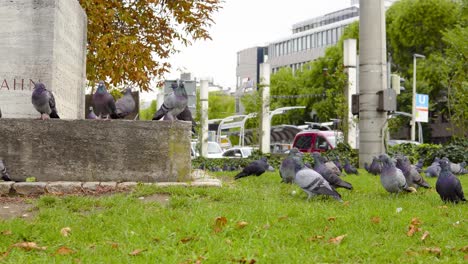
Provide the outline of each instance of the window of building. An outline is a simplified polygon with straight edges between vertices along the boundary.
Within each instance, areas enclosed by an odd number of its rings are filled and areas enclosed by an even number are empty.
[[[280,56],[279,51],[279,44],[275,44],[275,52],[276,56]]]
[[[337,41],[336,28],[333,28],[331,31],[331,44],[335,44]]]
[[[316,34],[312,34],[311,37],[311,48],[315,48],[316,46],[315,42],[315,38]]]
[[[332,42],[332,33],[330,28],[328,31],[327,29],[327,45],[330,45]]]
[[[321,47],[322,36],[321,32],[318,32],[317,35],[317,46],[315,47]]]

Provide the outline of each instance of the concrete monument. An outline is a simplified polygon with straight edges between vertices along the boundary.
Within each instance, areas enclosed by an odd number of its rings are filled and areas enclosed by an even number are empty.
[[[46,88],[53,91],[57,106],[59,117],[66,119],[79,119],[84,118],[84,90],[86,78],[86,47],[87,17],[77,0],[10,0],[0,2],[0,107],[5,118],[36,118],[40,116],[31,104],[31,96],[35,81],[45,83]]]

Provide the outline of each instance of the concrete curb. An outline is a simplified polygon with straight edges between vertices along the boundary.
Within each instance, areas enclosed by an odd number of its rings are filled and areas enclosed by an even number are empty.
[[[0,196],[15,195],[27,196],[32,195],[39,195],[48,193],[53,194],[71,194],[82,193],[87,194],[102,191],[125,191],[134,189],[139,184],[162,187],[180,186],[185,187],[222,187],[222,182],[218,179],[210,179],[204,178],[202,179],[198,179],[191,182],[163,182],[149,183],[127,182],[118,183],[116,182],[67,182],[63,181],[55,182],[0,182]]]

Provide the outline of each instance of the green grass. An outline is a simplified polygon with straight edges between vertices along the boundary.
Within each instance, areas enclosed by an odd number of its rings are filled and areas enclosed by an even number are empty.
[[[345,203],[321,196],[307,202],[306,195],[296,185],[280,184],[278,173],[266,173],[259,177],[249,177],[233,182],[234,173],[216,173],[224,182],[223,188],[186,188],[182,187],[160,188],[141,186],[132,193],[100,197],[64,197],[44,196],[35,202],[38,212],[33,220],[16,219],[7,221],[0,220],[0,252],[10,251],[0,262],[9,263],[193,263],[199,260],[203,263],[249,263],[252,259],[259,263],[463,263],[468,252],[461,252],[461,248],[468,245],[468,204],[444,205],[435,190],[421,190],[415,194],[390,195],[383,190],[378,177],[361,172],[362,176],[346,176],[345,179],[354,185],[355,191],[339,189]],[[137,197],[151,195],[157,193],[170,194],[169,203],[145,202]],[[48,249],[27,251],[9,246],[24,241],[35,242]],[[410,237],[406,234],[412,218],[417,218],[422,222],[419,227],[423,230]],[[216,217],[225,217],[228,222],[215,233]],[[62,245],[72,249],[76,253],[64,255],[55,254]],[[346,234],[340,244],[331,244],[328,239]],[[68,237],[62,236],[60,230],[64,227],[71,227],[71,233]],[[459,177],[468,192],[468,175]],[[134,256],[128,254],[137,249],[146,250]],[[421,236],[427,230],[430,236],[422,241]],[[425,250],[439,248],[440,254]],[[10,230],[12,235],[1,235],[4,230]],[[238,224],[241,220],[248,223],[242,228]],[[431,185],[435,187],[435,179],[428,179]],[[397,214],[397,208],[403,209]]]

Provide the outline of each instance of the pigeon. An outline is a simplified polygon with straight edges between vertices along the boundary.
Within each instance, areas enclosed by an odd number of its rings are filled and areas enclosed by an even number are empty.
[[[345,160],[344,171],[348,174],[354,174],[358,175],[359,173],[357,169],[351,164],[350,163],[348,159]]]
[[[179,114],[178,113],[177,118],[178,120],[189,121],[192,123],[192,133],[195,134],[196,134],[196,129],[195,129],[197,125],[192,116],[192,114],[187,105],[184,110]]]
[[[120,118],[123,118],[130,114],[135,110],[136,104],[131,92],[131,88],[126,88],[122,97],[115,102],[116,111],[116,115]]]
[[[291,149],[288,155],[282,162],[279,171],[280,177],[282,178],[282,182],[287,183],[293,183],[296,172],[295,168],[297,164],[302,162],[302,153],[296,148],[292,148],[294,149]]]
[[[449,162],[450,167],[450,171],[454,174],[464,174],[468,173],[468,171],[464,168],[466,164],[465,162],[459,163],[454,163],[450,161],[447,157],[444,157],[443,160],[445,160]]]
[[[118,117],[116,113],[116,108],[115,101],[113,97],[107,90],[104,81],[100,81],[97,89],[93,96],[93,101],[95,113],[98,117],[100,119],[103,117],[115,119],[119,118]]]
[[[341,173],[343,171],[343,167],[338,157],[335,157],[333,160],[334,163]]]
[[[0,110],[0,119],[2,116],[1,107]]]
[[[188,100],[188,96],[184,86],[183,82],[172,83],[171,87],[174,91],[165,98],[164,102],[159,109],[154,115],[153,120],[158,120],[162,118],[165,120],[177,120],[177,116],[184,111],[187,106]]]
[[[450,165],[449,161],[443,159],[439,161],[441,167],[441,171],[438,177],[436,184],[436,190],[439,195],[444,202],[448,202],[457,203],[460,201],[466,201],[460,181],[450,170]]]
[[[350,190],[354,188],[352,186],[351,184],[347,182],[342,180],[338,175],[327,167],[323,162],[323,160],[319,153],[315,152],[311,154],[314,159],[314,167],[313,169],[329,182],[332,187],[337,188],[345,188]]]
[[[322,161],[325,165],[327,167],[332,171],[339,176],[343,173],[341,171],[338,167],[335,163],[336,162],[331,161],[327,161],[326,158],[321,156]]]
[[[89,112],[87,116],[87,119],[96,119],[98,118],[94,112],[93,109],[92,105],[90,108],[89,106]]]
[[[41,115],[40,119],[45,120],[51,118],[55,118],[59,119],[58,113],[56,108],[56,104],[54,96],[52,92],[46,89],[45,85],[42,83],[36,83],[32,95],[32,103],[34,107]]]
[[[407,184],[412,187],[419,188],[417,187],[431,188],[431,187],[421,176],[417,171],[411,164],[407,157],[403,156],[399,156],[395,159],[397,159],[396,167],[400,169],[403,173],[405,177]]]
[[[0,172],[2,177],[1,177],[3,181],[12,181],[12,180],[9,175],[7,171],[6,167],[2,159],[0,159]]]
[[[394,163],[392,159],[386,154],[380,154],[379,159],[382,163],[382,170],[380,176],[381,183],[385,190],[391,193],[398,193],[402,191],[413,192],[417,192],[413,187],[409,187],[406,181],[405,177],[403,173],[400,169],[396,168]]]
[[[252,162],[248,165],[239,173],[235,176],[235,180],[252,175],[260,176],[262,174],[267,170],[271,171],[275,171],[274,170],[272,166],[268,164],[267,159],[265,156],[260,159]]]
[[[414,165],[415,167],[418,171],[418,172],[422,172],[422,170],[424,163],[424,159],[422,158],[421,157],[418,161],[418,163]]]
[[[374,156],[371,164],[365,169],[370,173],[376,175],[380,175],[382,167],[382,165],[379,160],[378,157]]]
[[[436,157],[433,162],[429,167],[427,167],[425,171],[424,170],[426,176],[429,177],[438,177],[440,173],[441,169],[439,162],[440,161],[439,158]]]

